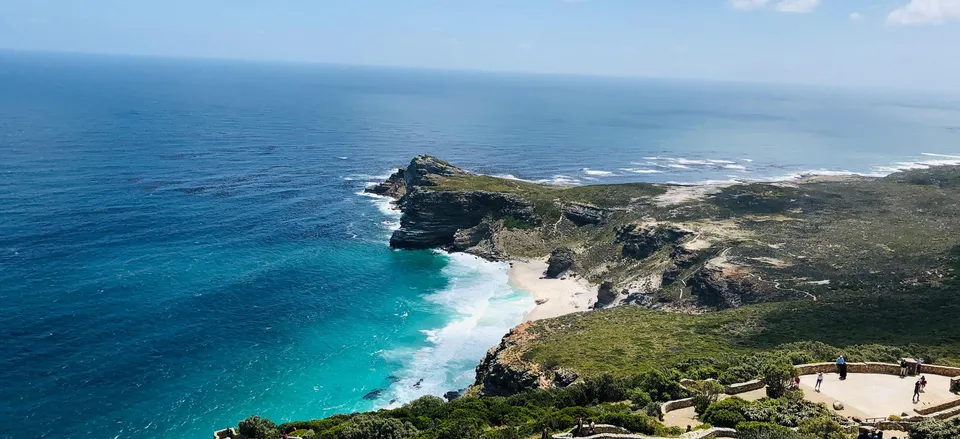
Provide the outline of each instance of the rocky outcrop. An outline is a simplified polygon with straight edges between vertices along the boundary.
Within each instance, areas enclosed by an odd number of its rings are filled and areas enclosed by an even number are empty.
[[[592,306],[596,309],[600,309],[613,303],[617,299],[617,294],[614,290],[612,281],[603,281],[598,290],[598,295],[597,302]]]
[[[446,162],[431,156],[423,155],[419,155],[413,159],[406,169],[403,176],[408,190],[418,186],[432,186],[436,184],[430,178],[434,176],[445,177],[452,177],[462,175],[469,175],[469,173]]]
[[[757,286],[751,276],[741,267],[733,266],[727,267],[705,266],[694,274],[688,283],[691,288],[692,294],[696,296],[700,305],[721,309],[734,308],[757,301]]]
[[[391,197],[395,199],[400,199],[406,194],[405,169],[401,168],[391,175],[385,181],[369,187],[364,190],[365,192],[377,195]]]
[[[605,223],[611,212],[608,210],[591,205],[582,203],[568,203],[563,206],[562,210],[563,216],[578,226],[595,225],[600,225]]]
[[[489,350],[476,369],[476,379],[475,384],[478,388],[481,395],[505,396],[540,387],[540,374],[536,367],[525,363],[516,355],[510,353],[523,341],[530,338],[526,331],[530,324],[523,324],[514,328],[502,339],[500,344]]]
[[[661,249],[678,243],[694,233],[675,225],[658,223],[648,224],[641,223],[627,225],[618,229],[616,233],[616,241],[623,245],[622,256],[637,259],[645,259]]]
[[[503,218],[511,216],[517,219],[533,223],[539,222],[532,204],[512,194],[493,192],[473,191],[469,192],[451,191],[434,191],[415,187],[407,192],[400,205],[403,214],[400,227],[391,237],[390,244],[393,248],[421,249],[450,246],[454,244],[458,230],[475,228],[486,218]],[[477,235],[470,231],[465,231],[458,240],[460,247],[473,243]]]
[[[546,278],[556,278],[574,266],[575,262],[574,256],[574,252],[570,249],[566,247],[559,247],[552,251],[548,260],[548,267],[546,273]]]
[[[663,272],[662,277],[661,286],[665,286],[670,285],[676,281],[682,272],[695,265],[700,258],[698,252],[686,249],[681,246],[674,246],[671,250],[669,257],[670,261],[670,265]]]

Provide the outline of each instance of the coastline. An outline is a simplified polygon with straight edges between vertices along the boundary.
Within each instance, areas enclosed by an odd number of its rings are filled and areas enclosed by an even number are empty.
[[[546,279],[542,277],[548,264],[539,260],[511,260],[511,265],[508,272],[510,286],[515,289],[530,294],[535,301],[546,301],[536,305],[524,315],[522,323],[556,317],[577,312],[588,311],[596,299],[597,287],[578,277],[568,277],[560,279]]]

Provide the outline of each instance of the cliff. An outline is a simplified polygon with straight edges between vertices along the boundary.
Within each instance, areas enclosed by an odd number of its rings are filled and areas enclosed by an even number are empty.
[[[957,268],[951,265],[960,243],[960,169],[952,167],[898,173],[886,178],[841,178],[697,187],[636,183],[632,184],[558,187],[472,174],[432,157],[420,156],[383,183],[368,190],[395,197],[404,216],[390,243],[397,248],[417,249],[435,247],[472,253],[491,259],[530,258],[550,259],[552,275],[569,272],[604,286],[604,306],[631,304],[655,310],[691,313],[742,312],[762,320],[780,313],[787,306],[816,312],[876,300],[898,302],[919,290],[938,298]],[[555,383],[557,369],[573,373],[592,372],[573,361],[546,362],[534,354],[543,337],[510,335],[482,361],[476,376],[481,393],[502,394]],[[564,333],[565,329],[541,322],[531,327],[532,334]],[[779,323],[754,323],[777,328],[761,337],[779,337]],[[504,352],[523,352],[505,360]],[[914,310],[915,301],[902,305]]]

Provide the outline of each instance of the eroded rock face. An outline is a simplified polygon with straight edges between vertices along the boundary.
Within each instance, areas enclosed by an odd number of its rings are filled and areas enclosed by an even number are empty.
[[[574,257],[574,252],[570,249],[566,247],[559,247],[552,252],[548,260],[548,266],[546,274],[546,277],[551,278],[556,278],[574,266],[575,262]]]
[[[394,248],[415,249],[422,249],[454,245],[457,232],[462,229],[470,229],[479,225],[486,217],[499,218],[510,216],[520,220],[536,223],[538,219],[534,212],[533,205],[512,194],[479,191],[471,192],[457,192],[431,191],[416,187],[410,190],[408,185],[408,191],[401,203],[402,215],[400,228],[393,233],[389,244]],[[458,246],[473,243],[477,235],[468,230],[461,234]]]
[[[400,199],[406,194],[405,169],[400,168],[386,180],[373,186],[369,187],[364,190],[365,192],[378,195],[391,197],[395,199]]]
[[[568,203],[563,206],[562,211],[564,216],[578,226],[595,225],[604,224],[611,213],[609,210],[587,204],[579,203]]]
[[[408,189],[418,186],[430,186],[435,185],[430,180],[431,175],[446,177],[450,177],[469,174],[468,172],[456,167],[437,158],[425,155],[419,155],[412,160],[403,174],[405,184]]]
[[[598,298],[597,302],[593,306],[595,309],[599,309],[611,304],[616,300],[617,296],[616,292],[614,290],[612,281],[603,281],[598,290]]]
[[[690,280],[688,284],[701,305],[722,309],[741,307],[746,303],[756,302],[756,284],[746,271],[740,267],[702,267]]]
[[[504,396],[515,394],[525,390],[534,389],[540,386],[540,372],[509,353],[525,335],[524,333],[528,325],[524,324],[513,329],[502,339],[500,344],[489,350],[476,369],[476,378],[475,385],[479,386],[481,395]]]
[[[674,283],[683,271],[693,266],[701,256],[695,251],[686,249],[681,246],[675,246],[670,253],[670,266],[665,269],[662,275],[661,285],[664,286]]]
[[[617,230],[616,241],[623,244],[622,256],[638,259],[645,259],[662,248],[676,244],[694,233],[671,224],[632,224],[624,226]]]

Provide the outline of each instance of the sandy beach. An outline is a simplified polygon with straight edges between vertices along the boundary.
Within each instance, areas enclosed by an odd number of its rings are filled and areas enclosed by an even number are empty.
[[[589,310],[591,305],[596,301],[597,287],[580,278],[552,279],[542,279],[548,263],[537,260],[529,261],[513,261],[509,273],[510,284],[516,289],[530,293],[538,301],[544,301],[525,314],[524,321],[530,321],[556,317],[571,313]]]

